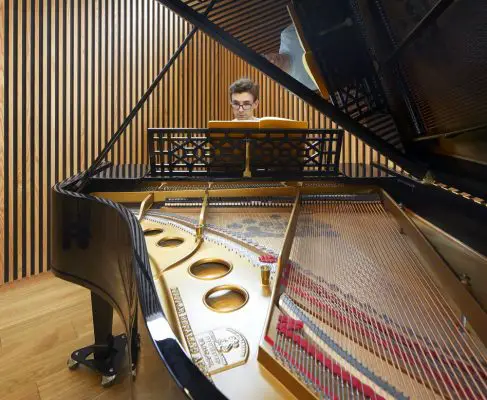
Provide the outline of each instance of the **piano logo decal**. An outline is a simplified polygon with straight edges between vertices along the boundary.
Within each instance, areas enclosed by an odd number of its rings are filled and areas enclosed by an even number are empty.
[[[249,347],[245,337],[235,330],[230,328],[219,328],[194,335],[179,289],[175,287],[170,289],[181,328],[183,334],[194,362],[203,373],[208,376],[233,368],[246,363],[249,353]]]
[[[218,328],[196,335],[197,344],[208,372],[211,375],[218,373],[243,364],[247,361],[249,351],[247,342],[243,335],[231,328]]]

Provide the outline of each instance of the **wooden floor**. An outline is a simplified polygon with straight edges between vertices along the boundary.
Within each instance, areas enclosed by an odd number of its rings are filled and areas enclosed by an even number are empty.
[[[69,354],[77,348],[92,344],[93,340],[90,298],[88,290],[55,278],[50,272],[44,274],[0,287],[0,396],[1,400],[38,399],[46,400],[55,399],[97,399],[101,400],[126,398],[123,392],[123,383],[107,389],[101,388],[100,377],[82,366],[76,371],[67,370],[66,362]],[[116,316],[114,332],[121,332],[121,323]]]

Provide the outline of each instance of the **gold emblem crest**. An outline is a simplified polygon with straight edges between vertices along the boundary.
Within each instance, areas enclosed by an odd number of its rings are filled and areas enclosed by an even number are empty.
[[[233,329],[229,328],[219,328],[213,330],[204,332],[196,335],[196,341],[200,351],[199,353],[202,357],[208,374],[212,375],[243,364],[247,361],[248,355],[248,344],[245,338],[240,333]]]

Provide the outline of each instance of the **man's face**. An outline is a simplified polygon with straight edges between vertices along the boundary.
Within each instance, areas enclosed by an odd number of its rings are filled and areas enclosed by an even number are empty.
[[[232,94],[231,99],[231,103],[233,112],[236,119],[240,120],[244,120],[253,119],[254,115],[254,111],[258,105],[258,100],[254,101],[254,98],[252,94],[248,92],[241,93],[236,93]]]

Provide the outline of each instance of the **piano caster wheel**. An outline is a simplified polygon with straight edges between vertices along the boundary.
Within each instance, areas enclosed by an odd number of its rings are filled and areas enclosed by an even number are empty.
[[[108,387],[112,386],[116,378],[116,375],[113,375],[109,376],[102,376],[101,383],[101,384],[104,388],[108,388]]]
[[[67,361],[67,365],[70,370],[74,370],[78,368],[79,366],[79,362],[75,360],[74,360],[70,357]]]

